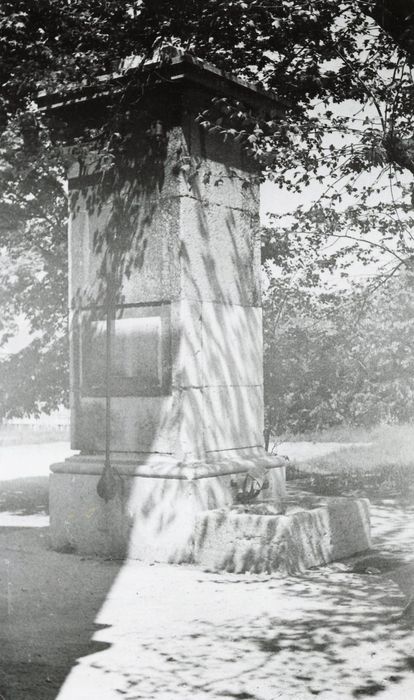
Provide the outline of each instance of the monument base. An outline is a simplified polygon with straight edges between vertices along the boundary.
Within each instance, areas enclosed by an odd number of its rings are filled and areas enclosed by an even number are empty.
[[[259,502],[246,507],[239,506],[205,512],[198,517],[195,534],[194,561],[203,568],[212,571],[245,572],[249,571],[257,573],[278,571],[283,574],[292,574],[302,572],[307,569],[345,558],[368,549],[371,545],[370,532],[369,501],[365,499],[337,498],[322,499],[308,494],[295,494],[291,502],[287,502],[285,514],[276,514],[271,502]]]
[[[230,507],[234,503],[247,475],[258,471],[266,474],[263,492],[271,501],[278,512],[282,512],[285,495],[285,459],[271,456],[258,449],[233,451],[231,457],[214,457],[205,462],[182,464],[168,456],[150,455],[144,462],[141,456],[118,454],[112,455],[116,476],[116,492],[114,498],[106,502],[98,496],[97,485],[103,471],[104,463],[102,455],[81,455],[72,457],[62,463],[52,465],[50,481],[50,522],[51,544],[54,549],[117,558],[129,557],[147,561],[172,562],[176,563],[193,561],[197,518],[205,511]]]

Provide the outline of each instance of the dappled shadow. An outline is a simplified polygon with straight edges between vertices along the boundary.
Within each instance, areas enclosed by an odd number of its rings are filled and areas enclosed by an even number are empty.
[[[257,178],[253,167],[235,144],[224,143],[212,134],[204,134],[194,122],[202,103],[201,96],[166,92],[161,100],[152,98],[131,133],[131,152],[120,154],[127,161],[106,173],[99,154],[86,157],[70,176],[71,206],[72,402],[73,408],[72,447],[88,453],[103,453],[105,445],[105,315],[110,304],[112,356],[111,369],[111,452],[173,455],[177,460],[206,459],[222,451],[263,447],[262,353],[260,302],[260,253]],[[160,124],[161,140],[147,136],[154,124]],[[165,114],[165,100],[174,105],[171,114]]]
[[[348,488],[343,487],[340,475],[326,474],[310,474],[306,473],[295,479],[288,482],[289,493],[295,496],[305,490],[315,497],[322,498],[336,496],[343,496],[353,498],[369,498],[371,515],[374,525],[372,534],[375,549],[391,555],[395,555],[399,558],[414,558],[414,494],[408,483],[405,489],[388,489],[380,482],[375,485],[369,479],[367,484],[364,480],[364,474],[361,474],[359,480],[355,479]]]
[[[376,465],[375,468],[365,468],[363,462],[358,469],[346,465],[326,464],[319,464],[316,459],[302,463],[291,463],[288,467],[286,477],[290,481],[300,480],[303,488],[318,494],[334,496],[343,495],[366,497],[378,501],[389,501],[404,507],[410,507],[414,502],[414,479],[411,465],[392,464]]]
[[[414,503],[409,504],[397,498],[393,499],[388,498],[386,499],[372,499],[371,504],[372,515],[375,520],[375,547],[381,551],[393,554],[405,559],[414,557]]]
[[[136,698],[223,698],[306,698],[329,692],[336,698],[368,697],[403,681],[412,673],[414,662],[412,653],[414,637],[412,628],[394,617],[403,604],[404,598],[394,583],[377,576],[346,573],[331,567],[296,577],[242,577],[228,574],[208,575],[186,568],[140,566],[134,569],[133,564],[129,573],[123,572],[115,583],[111,596],[98,617],[100,621],[112,620],[113,625],[96,634],[95,639],[111,641],[112,645],[106,650],[81,660],[80,668],[73,671],[58,700],[74,697],[83,679],[89,678],[96,688],[110,687],[129,700]],[[116,616],[123,593],[127,610]],[[134,599],[135,590],[134,612],[127,607]]]
[[[359,488],[355,489],[355,484],[348,495],[361,498],[370,495],[370,513],[372,524],[372,546],[370,550],[355,556],[344,563],[345,568],[354,573],[379,576],[384,581],[391,580],[397,585],[404,598],[401,612],[401,624],[411,626],[414,618],[412,607],[414,596],[414,501],[410,488],[393,495],[381,495],[382,487],[380,482],[374,489],[369,480],[367,488],[362,477]],[[305,483],[315,491],[325,491],[322,477],[316,482],[311,480],[301,479],[290,483],[290,490],[294,493],[302,488]],[[328,487],[329,491],[331,486],[328,479]]]
[[[295,573],[364,551],[370,548],[369,515],[368,503],[364,500],[348,499],[322,499],[303,492],[286,499],[284,515],[278,514],[271,501],[260,501],[250,506],[205,512],[197,528],[196,549],[196,561],[211,570],[225,570],[231,572],[265,572],[278,571],[285,574]]]

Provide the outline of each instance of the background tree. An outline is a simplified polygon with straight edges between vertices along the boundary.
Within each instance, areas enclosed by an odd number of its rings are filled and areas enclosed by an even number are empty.
[[[370,306],[365,305],[366,290],[355,284],[348,289],[329,293],[306,289],[300,286],[274,279],[265,296],[264,308],[265,378],[265,396],[267,436],[300,432],[338,425],[355,425],[372,426],[380,422],[408,422],[414,419],[414,357],[412,352],[414,305],[414,277],[404,272],[389,280],[370,295]]]

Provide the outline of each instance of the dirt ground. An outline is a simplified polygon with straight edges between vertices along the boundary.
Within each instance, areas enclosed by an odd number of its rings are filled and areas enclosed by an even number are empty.
[[[0,700],[107,700],[124,699],[194,700],[234,698],[262,700],[323,698],[329,700],[375,696],[378,700],[414,697],[414,621],[410,613],[400,616],[414,588],[414,508],[388,500],[372,504],[374,552],[298,576],[210,574],[189,566],[148,565],[138,562],[105,561],[50,551],[44,502],[47,486],[45,474],[31,475],[1,481],[0,524]]]

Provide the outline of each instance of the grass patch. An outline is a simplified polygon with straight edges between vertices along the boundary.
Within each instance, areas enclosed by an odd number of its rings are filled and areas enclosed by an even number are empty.
[[[288,470],[288,479],[307,477],[311,487],[319,493],[334,495],[343,495],[351,493],[362,492],[368,494],[410,496],[414,486],[414,425],[401,425],[399,426],[381,426],[364,433],[360,431],[348,433],[347,442],[365,442],[369,444],[343,448],[333,453],[298,464],[292,463]],[[318,442],[325,441],[321,437]]]
[[[328,428],[317,431],[316,430],[293,434],[288,431],[271,439],[270,443],[275,442],[278,444],[285,442],[341,442],[345,443],[354,442],[370,442],[383,431],[383,426],[376,426],[371,428],[357,427],[343,425]],[[393,426],[384,426],[387,428]]]
[[[359,432],[357,441],[355,433],[348,434],[347,442],[363,442],[367,444],[350,447],[345,447],[331,454],[310,460],[306,463],[323,471],[336,471],[350,470],[365,471],[378,470],[384,467],[394,468],[404,466],[414,467],[414,425],[401,425],[399,426],[381,426],[363,434]],[[323,435],[317,442],[324,442]]]

